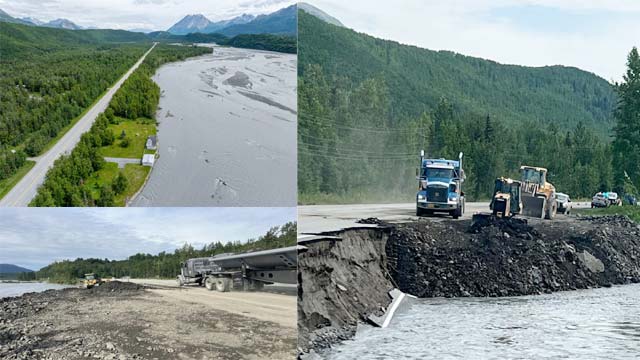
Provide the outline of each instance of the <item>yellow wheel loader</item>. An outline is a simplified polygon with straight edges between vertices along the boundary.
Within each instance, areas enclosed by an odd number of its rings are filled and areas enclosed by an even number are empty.
[[[102,282],[102,280],[100,277],[93,273],[88,273],[90,274],[85,274],[84,285],[85,289],[90,289],[95,286],[99,286]]]
[[[556,188],[547,181],[547,169],[539,167],[527,166],[520,166],[521,180],[521,193],[523,209],[522,214],[527,216],[552,220],[555,216],[557,211]]]
[[[490,205],[490,209],[492,210],[494,216],[504,218],[513,216],[521,213],[523,208],[521,197],[521,184],[519,181],[508,178],[501,178],[496,179],[493,194]]]

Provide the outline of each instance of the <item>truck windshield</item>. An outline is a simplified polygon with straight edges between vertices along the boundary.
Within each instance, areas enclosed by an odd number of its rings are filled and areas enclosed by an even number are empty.
[[[453,174],[453,170],[451,169],[435,168],[423,168],[423,172],[422,176],[428,178],[447,178],[449,179],[454,177]]]

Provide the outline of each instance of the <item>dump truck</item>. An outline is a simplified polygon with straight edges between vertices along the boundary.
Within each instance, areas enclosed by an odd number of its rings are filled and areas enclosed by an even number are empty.
[[[521,196],[521,182],[513,179],[500,177],[500,178],[496,179],[492,198],[490,204],[490,208],[494,216],[503,218],[507,217],[511,217],[522,213],[523,206]]]
[[[547,169],[545,168],[530,166],[520,166],[521,180],[521,193],[523,209],[521,214],[528,216],[547,219],[551,220],[555,217],[557,210],[556,188],[547,180]]]
[[[420,154],[420,166],[416,172],[416,177],[418,181],[418,191],[416,195],[416,216],[431,215],[437,212],[444,212],[450,214],[455,220],[464,214],[465,208],[465,198],[462,190],[462,186],[465,177],[462,164],[463,156],[462,151],[459,155],[458,160],[434,159],[425,159],[424,150]]]
[[[177,277],[178,286],[193,284],[206,287],[210,291],[226,292],[238,288],[247,291],[261,290],[265,284],[281,283],[290,284],[297,284],[297,246],[236,254],[220,254],[212,257],[188,259],[181,264],[181,272]]]

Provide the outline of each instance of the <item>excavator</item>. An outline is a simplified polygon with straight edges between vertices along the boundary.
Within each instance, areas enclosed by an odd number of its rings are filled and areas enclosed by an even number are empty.
[[[547,181],[547,168],[528,166],[520,166],[521,181],[522,213],[523,215],[551,220],[555,217],[557,210],[556,188],[551,183]]]

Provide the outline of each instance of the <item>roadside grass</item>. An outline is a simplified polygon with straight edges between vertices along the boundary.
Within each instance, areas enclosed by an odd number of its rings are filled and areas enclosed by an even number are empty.
[[[122,118],[118,118],[118,124],[112,124],[108,126],[113,132],[116,138],[112,145],[107,147],[103,147],[99,150],[99,154],[104,157],[133,158],[141,158],[145,152],[145,146],[148,135],[156,135],[156,125],[154,120],[144,118],[140,118],[135,120],[130,120]],[[130,144],[126,147],[121,147],[122,140],[120,137],[123,131]]]
[[[103,168],[91,175],[93,176],[87,180],[86,183],[87,188],[91,190],[91,196],[94,200],[99,198],[100,194],[100,188],[107,184],[111,184],[120,171],[118,164],[114,163],[106,162],[103,167]]]
[[[34,161],[27,160],[25,164],[13,175],[3,180],[0,180],[0,199],[2,199],[21,179],[35,166],[36,162]]]
[[[640,206],[613,206],[606,208],[582,209],[574,209],[575,213],[583,215],[592,215],[596,216],[601,215],[625,215],[635,222],[640,223]]]
[[[117,164],[107,162],[103,168],[97,172],[86,182],[86,186],[90,189],[92,198],[97,200],[100,195],[99,189],[106,184],[112,184],[117,175],[121,173],[127,178],[128,182],[127,189],[121,194],[117,194],[114,198],[114,206],[118,206],[121,207],[126,205],[126,200],[133,196],[142,186],[151,168],[150,167],[134,164],[126,164],[124,169],[119,169]]]
[[[126,200],[130,199],[136,192],[140,190],[144,183],[148,175],[151,170],[151,167],[134,164],[126,164],[124,169],[122,170],[127,179],[129,183],[126,191],[122,194],[116,196],[115,201],[117,206],[126,206]]]

